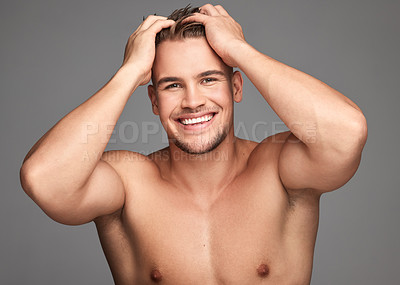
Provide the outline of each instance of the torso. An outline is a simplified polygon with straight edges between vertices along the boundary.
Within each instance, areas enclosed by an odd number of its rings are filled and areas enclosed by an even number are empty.
[[[156,157],[139,159],[140,155],[136,154],[115,166],[125,184],[126,198],[124,208],[111,215],[99,217],[95,220],[102,246],[111,269],[116,284],[241,284],[310,284],[313,254],[318,224],[319,197],[306,189],[293,193],[283,187],[278,174],[278,160],[280,151],[287,133],[282,133],[268,139],[262,144],[246,143],[244,149],[245,159],[242,170],[222,192],[209,209],[201,208],[178,188],[163,178],[162,166]]]

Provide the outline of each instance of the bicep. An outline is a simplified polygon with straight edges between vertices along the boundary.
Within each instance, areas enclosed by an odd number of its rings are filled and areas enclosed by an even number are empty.
[[[52,211],[49,209],[48,215],[56,221],[68,225],[80,225],[91,221],[100,216],[112,213],[123,207],[125,196],[125,192],[122,180],[112,165],[102,159],[97,164],[95,168],[85,184],[78,192],[62,205]],[[54,203],[54,205],[60,205],[60,203]]]
[[[113,167],[107,161],[100,160],[85,186],[82,190],[82,199],[80,204],[81,214],[88,222],[99,216],[113,213],[123,207],[125,196],[124,186],[121,178]]]
[[[351,179],[358,167],[361,159],[361,150],[356,149],[346,152],[341,152],[333,150],[316,149],[312,149],[301,141],[291,133],[287,137],[282,148],[279,159],[279,174],[282,182],[285,188],[294,190],[299,189],[313,189],[320,193],[322,193],[334,190],[342,186]]]

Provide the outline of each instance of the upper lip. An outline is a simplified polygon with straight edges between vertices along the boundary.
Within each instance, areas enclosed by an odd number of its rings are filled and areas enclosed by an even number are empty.
[[[201,117],[207,115],[213,115],[217,113],[218,112],[212,111],[203,111],[205,112],[191,113],[184,114],[182,115],[177,117],[176,120],[192,119],[195,118]]]

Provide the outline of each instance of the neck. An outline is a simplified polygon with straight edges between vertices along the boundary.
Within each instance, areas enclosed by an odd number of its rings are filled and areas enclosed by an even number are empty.
[[[173,183],[178,185],[191,194],[204,202],[209,203],[216,199],[221,191],[233,180],[238,170],[237,139],[231,132],[220,145],[212,151],[204,154],[198,155],[189,154],[181,150],[174,145],[170,144],[169,153],[170,151],[170,172]]]

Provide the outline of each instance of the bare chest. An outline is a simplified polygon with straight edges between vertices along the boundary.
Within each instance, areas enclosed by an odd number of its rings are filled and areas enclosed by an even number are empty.
[[[115,257],[108,259],[113,275],[128,275],[139,284],[159,282],[163,284],[278,284],[285,284],[288,279],[291,255],[303,253],[303,249],[296,253],[287,245],[291,243],[286,237],[288,224],[287,203],[282,192],[272,183],[269,190],[261,189],[255,184],[239,184],[229,189],[207,210],[200,208],[185,196],[172,196],[169,192],[150,191],[140,199],[127,200],[126,206],[120,218],[114,221],[114,230],[102,243],[119,243],[125,246],[111,247],[103,246],[106,255]],[[126,269],[113,268],[112,262],[117,263],[118,257],[125,260]],[[297,274],[308,277],[309,272],[298,272]],[[293,268],[289,276],[295,276]]]

